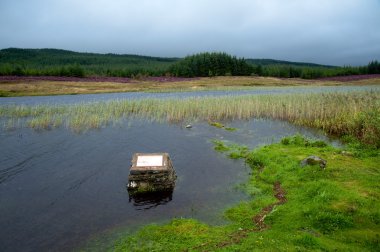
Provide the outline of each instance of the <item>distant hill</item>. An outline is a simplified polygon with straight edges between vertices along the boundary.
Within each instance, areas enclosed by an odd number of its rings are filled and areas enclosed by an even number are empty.
[[[3,68],[13,69],[12,72],[17,67],[21,69],[27,75],[65,75],[65,69],[74,66],[80,67],[86,75],[116,76],[125,77],[143,73],[149,75],[161,75],[172,63],[177,61],[177,58],[149,57],[149,56],[109,54],[87,53],[82,53],[65,50],[55,49],[27,49],[9,48],[0,50],[0,72],[7,72]]]
[[[124,55],[114,54],[83,53],[57,49],[27,49],[9,48],[7,49],[0,50],[0,63],[17,63],[35,65],[63,65],[68,64],[93,65],[135,65],[158,64],[162,64],[166,65],[179,60],[175,58],[151,57],[147,56],[131,55],[125,54]]]
[[[273,65],[284,65],[300,67],[317,67],[334,68],[338,66],[324,65],[312,63],[300,62],[295,62],[279,60],[269,59],[246,59],[247,62],[254,65],[260,65],[264,66]]]
[[[51,66],[77,64],[84,66],[102,66],[106,65],[111,68],[116,67],[158,66],[159,65],[166,66],[181,59],[179,58],[154,57],[129,54],[110,54],[90,53],[76,52],[67,50],[55,49],[29,49],[9,48],[0,50],[0,63],[17,64],[21,64],[33,66]],[[333,67],[335,66],[322,65],[311,63],[285,61],[272,59],[246,59],[246,62],[255,65],[260,65],[264,66],[269,65],[288,65],[295,66],[318,67]]]
[[[183,58],[175,58],[155,57],[125,54],[108,54],[75,52],[66,50],[54,49],[29,49],[9,48],[0,50],[0,75],[39,76],[76,76],[74,77],[97,76],[130,77],[137,78],[149,76],[157,76],[172,75],[184,77],[188,76],[189,71],[193,73],[201,72],[213,75],[224,75],[222,70],[231,69],[224,74],[241,73],[235,69],[244,66],[243,62],[248,64],[249,66],[244,67],[244,75],[275,76],[273,77],[293,78],[297,77],[304,78],[316,78],[349,75],[366,74],[376,73],[380,72],[378,61],[371,62],[368,66],[358,67],[341,67],[302,62],[295,62],[271,59],[246,59],[238,64],[233,62],[236,57],[223,53],[205,53],[197,55],[211,55],[208,59],[204,58],[205,63],[194,64],[191,60],[193,55]],[[192,69],[186,69],[179,71],[179,63],[187,60],[188,62],[182,66]],[[194,69],[198,67],[206,67],[211,69]],[[234,68],[228,65],[231,61]],[[212,65],[214,69],[210,68]]]

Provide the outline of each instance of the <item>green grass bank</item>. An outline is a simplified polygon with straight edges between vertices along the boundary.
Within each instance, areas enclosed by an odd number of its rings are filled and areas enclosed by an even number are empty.
[[[192,219],[175,219],[164,225],[153,224],[144,227],[134,234],[122,238],[114,242],[112,251],[379,251],[380,229],[380,188],[378,183],[380,170],[380,156],[378,151],[369,151],[365,148],[338,149],[318,141],[308,140],[300,136],[285,138],[279,143],[266,146],[251,151],[244,147],[236,145],[229,145],[223,142],[215,142],[216,150],[224,152],[231,158],[243,158],[252,169],[251,175],[246,183],[240,186],[251,196],[251,200],[245,201],[226,211],[225,216],[231,224],[220,226],[211,226]],[[300,161],[310,155],[317,155],[328,161],[326,168],[322,169],[317,165],[301,167]]]

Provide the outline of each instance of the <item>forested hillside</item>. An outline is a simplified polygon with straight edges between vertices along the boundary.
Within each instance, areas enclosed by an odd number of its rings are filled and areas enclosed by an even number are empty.
[[[169,68],[169,72],[175,76],[192,77],[201,77],[224,76],[244,76],[251,75],[254,71],[254,66],[248,63],[242,58],[237,58],[229,55],[225,53],[217,53],[201,53],[190,56],[188,56],[181,60],[175,63]]]
[[[0,76],[10,75],[25,76],[73,76],[77,77],[96,76],[130,77],[134,78],[150,76],[206,77],[221,76],[246,76],[250,75],[279,77],[284,78],[302,78],[309,79],[338,76],[380,73],[380,65],[378,61],[372,61],[367,66],[355,67],[347,66],[343,67],[297,62],[284,61],[269,59],[250,59],[238,58],[222,52],[206,52],[188,56],[184,58],[168,58],[131,55],[81,53],[56,49],[24,49],[10,48],[0,50]]]
[[[131,55],[106,54],[86,53],[81,53],[64,50],[54,49],[25,49],[9,48],[0,50],[0,75],[27,75],[68,76],[106,76],[129,77],[140,74],[154,76],[159,76],[163,74],[170,65],[179,59],[173,58],[165,58]]]
[[[312,63],[302,62],[296,62],[280,60],[270,59],[246,59],[247,62],[253,65],[260,65],[264,66],[273,65],[286,65],[290,66],[307,67],[320,67],[333,68],[337,66],[324,65]]]

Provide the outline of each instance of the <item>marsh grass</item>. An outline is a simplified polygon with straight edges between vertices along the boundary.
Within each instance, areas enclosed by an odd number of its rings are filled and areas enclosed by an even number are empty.
[[[364,142],[380,147],[380,91],[367,91],[365,92],[302,94],[262,95],[258,96],[250,95],[215,97],[203,97],[180,99],[157,99],[119,100],[108,102],[101,102],[73,105],[41,106],[20,106],[16,105],[0,107],[0,117],[7,120],[25,117],[27,126],[34,128],[43,128],[58,127],[64,125],[69,128],[78,131],[102,127],[113,121],[132,116],[136,116],[156,121],[167,122],[182,122],[186,120],[222,121],[235,120],[244,120],[252,118],[269,118],[289,121],[298,125],[322,129],[329,134],[340,136],[345,135],[351,135]]]
[[[8,131],[14,130],[18,128],[19,126],[20,128],[20,120],[16,118],[11,118],[3,122],[3,128]]]

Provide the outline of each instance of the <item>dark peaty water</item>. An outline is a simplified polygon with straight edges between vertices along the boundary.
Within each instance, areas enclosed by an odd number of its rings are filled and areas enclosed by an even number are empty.
[[[221,139],[234,141],[254,147],[260,144],[270,143],[286,135],[292,135],[298,132],[316,136],[315,132],[299,128],[283,122],[266,120],[254,120],[243,122],[234,122],[228,125],[240,128],[237,132],[230,132],[201,123],[194,124],[193,129],[186,129],[180,125],[161,124],[131,119],[119,125],[91,131],[81,134],[76,134],[64,129],[40,132],[24,129],[8,132],[1,132],[0,145],[0,251],[27,251],[70,250],[82,246],[89,237],[120,227],[130,228],[132,231],[143,224],[165,220],[175,217],[193,217],[209,223],[219,223],[223,221],[222,210],[247,197],[243,193],[235,189],[236,185],[246,180],[249,170],[242,161],[231,160],[213,150],[211,139]],[[131,159],[134,152],[169,152],[178,176],[176,187],[172,195],[166,195],[143,202],[139,201],[130,201],[126,186]]]

